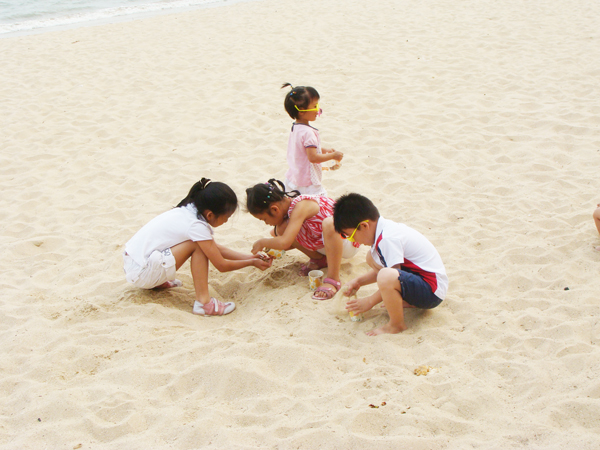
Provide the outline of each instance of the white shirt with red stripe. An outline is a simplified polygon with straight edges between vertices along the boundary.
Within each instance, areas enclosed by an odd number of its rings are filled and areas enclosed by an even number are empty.
[[[393,267],[399,265],[402,270],[419,275],[430,285],[433,292],[437,297],[443,300],[446,295],[448,287],[448,278],[441,257],[431,242],[419,232],[403,224],[388,220],[380,216],[377,223],[375,241],[371,248],[371,253],[375,261],[384,267]]]

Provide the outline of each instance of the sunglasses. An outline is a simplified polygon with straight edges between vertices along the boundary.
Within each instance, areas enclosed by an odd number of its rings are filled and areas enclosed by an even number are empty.
[[[347,240],[351,242],[355,242],[354,240],[354,236],[361,224],[369,222],[369,220],[365,220],[365,221],[360,222],[356,227],[350,236],[346,235],[345,233],[341,232],[340,235],[342,238]]]
[[[297,110],[297,111],[302,112],[311,112],[320,111],[320,108],[318,103],[317,103],[315,108],[309,109],[299,109],[297,105],[294,105]]]

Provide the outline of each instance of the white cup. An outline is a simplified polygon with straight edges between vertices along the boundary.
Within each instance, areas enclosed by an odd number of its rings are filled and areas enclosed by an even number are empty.
[[[313,270],[308,273],[309,283],[310,290],[315,290],[323,284],[323,278],[324,274],[323,271],[317,270]]]

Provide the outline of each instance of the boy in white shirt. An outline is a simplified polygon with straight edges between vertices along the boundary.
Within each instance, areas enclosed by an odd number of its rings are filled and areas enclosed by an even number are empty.
[[[347,301],[346,310],[361,313],[369,310],[382,301],[387,309],[390,319],[388,323],[366,333],[371,336],[386,333],[398,333],[406,329],[404,321],[403,308],[408,307],[431,309],[439,305],[445,297],[448,286],[448,280],[441,257],[430,241],[417,231],[405,225],[381,217],[377,209],[369,199],[359,194],[351,193],[338,198],[334,207],[334,228],[342,237],[359,244],[371,246],[371,250],[367,255],[367,262],[372,270],[366,274],[350,281],[346,287],[344,294],[350,296],[356,293],[361,286],[377,282],[379,290],[371,296]]]

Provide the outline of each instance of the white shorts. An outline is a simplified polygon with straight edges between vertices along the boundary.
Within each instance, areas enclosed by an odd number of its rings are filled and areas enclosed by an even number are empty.
[[[358,248],[353,246],[351,242],[345,239],[344,238],[343,245],[342,259],[349,259],[353,257],[358,251]],[[321,249],[317,250],[317,252],[326,255],[325,251],[325,247]]]
[[[124,265],[124,270],[127,281],[133,284],[137,287],[145,289],[150,289],[159,286],[167,281],[171,281],[175,279],[176,273],[176,261],[170,249],[162,251],[154,251],[149,257],[145,266],[141,267],[125,252],[123,255]]]
[[[301,194],[306,195],[315,195],[326,196],[327,193],[323,185],[314,185],[299,187],[286,178],[285,177],[284,183],[287,191],[298,190]]]

